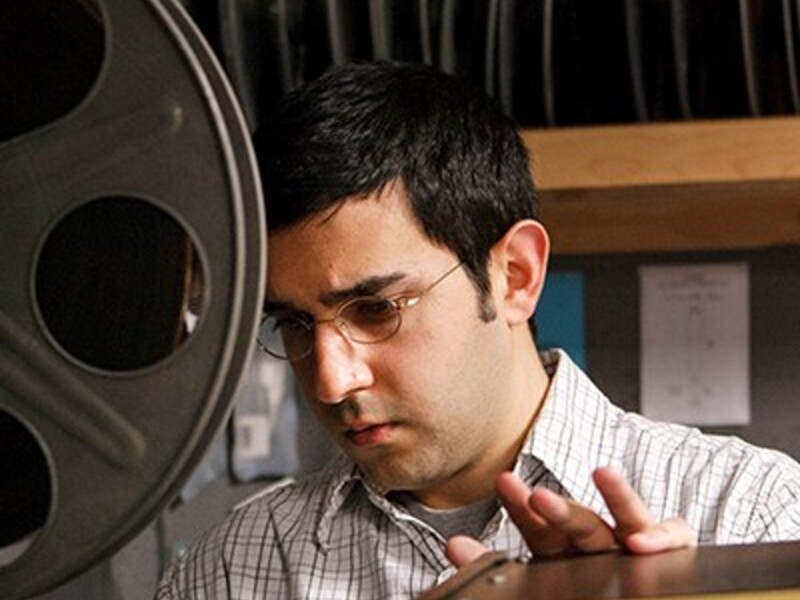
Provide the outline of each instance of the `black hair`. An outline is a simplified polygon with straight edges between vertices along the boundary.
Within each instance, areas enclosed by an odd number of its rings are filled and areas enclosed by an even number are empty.
[[[264,184],[268,230],[273,232],[335,207],[343,201],[364,198],[399,180],[408,194],[412,212],[428,239],[451,250],[463,263],[483,300],[489,296],[488,262],[490,249],[516,221],[539,216],[529,158],[515,124],[496,103],[466,81],[421,64],[375,63],[352,63],[332,68],[312,82],[288,95],[280,111],[256,133],[255,142]],[[491,305],[482,301],[487,321],[494,315]]]

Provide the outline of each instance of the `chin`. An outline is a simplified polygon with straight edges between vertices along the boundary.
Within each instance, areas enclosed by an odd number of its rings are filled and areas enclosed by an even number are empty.
[[[375,461],[363,462],[358,465],[372,484],[387,491],[414,491],[428,487],[440,479],[431,473],[428,465],[424,471],[407,464],[393,464],[386,460],[382,461],[379,459]]]

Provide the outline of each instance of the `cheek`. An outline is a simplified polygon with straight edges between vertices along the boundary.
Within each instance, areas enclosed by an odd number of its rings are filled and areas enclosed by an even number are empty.
[[[501,321],[497,319],[488,323],[480,319],[472,312],[469,316],[447,330],[426,337],[414,354],[416,372],[414,378],[428,386],[426,392],[440,411],[449,411],[449,415],[456,420],[470,420],[482,417],[498,397],[503,395],[510,383],[511,350],[509,337]]]
[[[398,344],[375,367],[376,379],[409,405],[418,415],[430,419],[448,418],[472,387],[470,362],[474,360],[471,338],[464,330],[456,331],[442,329],[415,330],[414,334],[397,340]]]

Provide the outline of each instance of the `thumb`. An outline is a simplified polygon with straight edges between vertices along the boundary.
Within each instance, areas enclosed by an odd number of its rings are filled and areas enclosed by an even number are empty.
[[[448,559],[456,568],[460,568],[476,559],[489,550],[478,541],[471,537],[463,535],[457,535],[448,540],[446,546],[446,555]]]

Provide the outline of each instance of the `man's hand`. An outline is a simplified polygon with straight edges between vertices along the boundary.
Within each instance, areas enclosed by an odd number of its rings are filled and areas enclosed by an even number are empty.
[[[534,555],[551,556],[572,553],[590,553],[621,547],[638,554],[649,554],[696,544],[696,537],[682,518],[674,518],[660,523],[656,522],[638,495],[621,475],[609,468],[599,468],[593,474],[593,479],[617,524],[613,528],[590,509],[542,488],[531,489],[513,473],[503,473],[498,478],[496,487],[499,496]],[[466,536],[456,536],[448,541],[447,556],[457,568],[477,558],[487,549],[478,542]]]

